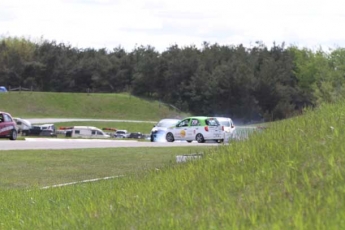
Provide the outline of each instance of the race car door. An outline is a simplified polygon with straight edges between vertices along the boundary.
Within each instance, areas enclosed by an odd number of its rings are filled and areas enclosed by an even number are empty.
[[[4,130],[5,124],[5,123],[3,115],[0,113],[0,136],[6,136],[7,134],[7,132],[6,134]]]
[[[174,127],[174,132],[173,134],[175,138],[176,139],[181,140],[185,140],[186,138],[186,136],[190,120],[191,119],[185,119],[183,120],[177,124],[175,128]]]
[[[188,140],[195,140],[195,136],[198,132],[199,134],[199,129],[203,128],[199,125],[201,125],[199,120],[197,118],[193,118],[190,125],[189,131],[187,132],[187,136]]]
[[[12,119],[6,114],[0,114],[0,136],[6,136],[10,135],[10,134],[15,127],[12,124]]]

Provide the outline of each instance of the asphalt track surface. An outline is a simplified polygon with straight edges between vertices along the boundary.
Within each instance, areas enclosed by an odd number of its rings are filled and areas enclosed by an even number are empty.
[[[0,151],[5,150],[21,150],[56,149],[72,149],[95,148],[102,148],[141,147],[176,147],[199,146],[216,146],[220,144],[214,143],[198,143],[194,141],[192,143],[182,142],[153,142],[129,140],[120,140],[80,139],[71,139],[49,138],[26,138],[26,141],[18,140],[14,141],[6,140],[0,140]]]

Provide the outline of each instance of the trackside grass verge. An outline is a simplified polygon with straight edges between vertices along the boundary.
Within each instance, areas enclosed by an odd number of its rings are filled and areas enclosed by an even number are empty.
[[[162,148],[158,147],[152,148],[116,148],[94,149],[52,150],[20,150],[0,151],[0,190],[11,189],[30,189],[61,184],[106,177],[142,173],[147,170],[155,168],[159,169],[168,164],[174,163],[177,155],[197,153],[207,151],[210,147],[203,146],[197,147],[191,146],[189,147],[182,147]]]
[[[143,99],[124,93],[113,94],[109,93],[105,94],[99,93],[92,94],[82,93],[66,93],[44,92],[10,92],[0,94],[1,110],[11,113],[12,116],[26,118],[43,118],[47,117],[62,118],[94,118],[99,119],[103,118],[112,119],[140,120],[149,121],[157,121],[163,118],[180,116],[182,117],[187,116],[165,105],[156,101],[150,101]]]
[[[248,140],[236,142],[222,148],[211,150],[200,160],[182,164],[173,164],[162,168],[117,179],[44,190],[23,191],[19,190],[3,191],[0,196],[1,207],[0,218],[0,226],[4,229],[173,229],[345,229],[345,155],[344,141],[345,137],[345,102],[332,105],[324,105],[314,111],[306,111],[303,116],[281,122],[273,123],[265,131],[251,136]]]

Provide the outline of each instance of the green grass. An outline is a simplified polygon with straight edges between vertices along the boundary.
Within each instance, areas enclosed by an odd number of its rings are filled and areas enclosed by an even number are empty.
[[[159,168],[176,161],[176,155],[197,153],[206,151],[211,148],[203,146],[199,147],[192,147],[154,148],[123,148],[89,149],[61,150],[37,150],[25,151],[21,150],[15,151],[0,151],[0,189],[20,189],[38,187],[38,188],[51,185],[104,177],[122,175],[141,173],[150,169]]]
[[[4,229],[216,229],[345,229],[345,124],[345,101],[332,105],[324,105],[314,111],[306,111],[303,116],[270,124],[269,128],[252,135],[247,141],[232,142],[229,146],[207,150],[203,159],[179,165],[173,162],[173,156],[165,162],[172,162],[156,168],[153,163],[151,170],[136,171],[136,166],[128,176],[116,179],[45,190],[35,189],[29,191],[18,189],[3,189],[0,196],[0,226]],[[24,167],[26,161],[16,168],[18,159],[9,164],[8,171]],[[6,171],[0,174],[6,179]],[[14,152],[5,152],[10,156]]]
[[[161,103],[153,101],[149,101],[125,94],[96,94],[76,93],[59,93],[37,92],[10,92],[0,94],[1,105],[0,110],[8,112],[14,117],[31,118],[43,118],[47,117],[62,118],[96,118],[119,119],[135,120],[156,121],[167,117],[186,116],[186,114],[180,113]]]

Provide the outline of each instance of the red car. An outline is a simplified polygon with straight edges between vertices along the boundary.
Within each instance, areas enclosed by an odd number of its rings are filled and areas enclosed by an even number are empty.
[[[0,138],[8,138],[11,140],[16,140],[17,138],[17,130],[15,121],[9,113],[3,112],[0,111]]]

